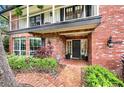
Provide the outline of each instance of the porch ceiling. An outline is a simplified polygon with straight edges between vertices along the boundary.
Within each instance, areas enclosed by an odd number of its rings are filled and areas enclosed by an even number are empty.
[[[83,31],[82,33],[84,33],[86,29],[92,29],[96,28],[97,24],[89,24],[91,25],[87,25],[77,26],[67,27],[59,29],[53,29],[55,30],[50,29],[42,31],[35,31],[35,33],[44,33],[42,34],[47,33],[51,33],[55,32],[62,33],[63,32],[64,33],[64,32],[68,32],[72,31],[73,33],[75,30],[77,35],[77,31]],[[64,34],[68,34],[66,33]],[[80,33],[81,32],[79,32],[79,33]],[[86,31],[86,33],[87,33],[87,32]],[[60,33],[60,35],[61,35],[61,34]]]
[[[59,35],[68,36],[66,37],[79,36],[86,36],[94,30],[90,30],[92,31],[78,31],[65,33],[59,33]]]

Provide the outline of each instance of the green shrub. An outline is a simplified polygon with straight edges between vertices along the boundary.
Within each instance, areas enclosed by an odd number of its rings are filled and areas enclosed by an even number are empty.
[[[42,70],[46,70],[50,71],[51,70],[55,70],[57,67],[57,61],[53,58],[42,58],[44,59],[38,58],[30,57],[30,66],[33,68],[41,69]]]
[[[8,61],[10,65],[11,68],[15,70],[20,70],[29,68],[29,66],[26,62],[26,57],[25,56],[21,56],[9,55],[8,57]]]
[[[85,86],[90,87],[100,87],[98,86],[103,87],[118,87],[116,86],[120,87],[124,87],[124,83],[120,80],[118,79],[116,75],[112,73],[108,70],[104,68],[97,65],[93,66],[88,66],[85,70],[85,77],[84,75],[85,82]]]
[[[56,70],[57,66],[57,61],[53,58],[42,58],[44,59],[32,57],[26,58],[25,56],[21,56],[9,55],[8,58],[9,63],[11,68],[14,70],[19,70],[32,69],[32,68],[35,69],[40,70],[51,71]]]

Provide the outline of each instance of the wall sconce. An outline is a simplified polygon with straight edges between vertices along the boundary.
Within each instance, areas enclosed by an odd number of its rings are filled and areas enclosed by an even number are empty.
[[[107,42],[107,46],[110,48],[112,48],[113,45],[112,36],[110,36]]]
[[[110,48],[112,48],[114,44],[122,44],[122,41],[114,41],[112,40],[112,36],[110,36],[107,42],[107,46]]]

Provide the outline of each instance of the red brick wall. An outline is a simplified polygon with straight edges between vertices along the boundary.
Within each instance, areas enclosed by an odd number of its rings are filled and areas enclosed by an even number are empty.
[[[64,38],[59,36],[55,36],[53,37],[46,37],[46,45],[48,43],[48,39],[50,41],[52,46],[53,46],[53,54],[52,54],[54,58],[55,56],[56,60],[58,56],[60,59],[66,58],[65,57],[65,42],[66,42]]]
[[[54,35],[50,34],[44,36],[37,34],[39,35],[35,34],[23,33],[21,34],[15,34],[10,36],[10,49],[9,47],[10,53],[14,53],[13,52],[14,45],[13,47],[14,41],[14,37],[25,37],[26,39],[26,55],[29,55],[30,47],[29,37],[33,36],[38,37],[45,37],[46,41],[47,42],[45,42],[47,46],[48,41],[48,39],[51,43],[53,47],[53,57],[57,58],[58,55],[60,58],[61,59],[65,58],[65,42],[66,42],[64,37],[62,37],[58,35]]]
[[[107,41],[110,35],[111,36],[113,37],[113,41],[124,41],[124,6],[100,6],[100,15],[102,16],[101,21],[101,23],[95,30],[92,34],[91,36],[91,40],[92,54],[91,53],[92,57],[92,64],[99,64],[101,65],[109,68],[112,69],[119,71],[120,71],[121,67],[120,69],[121,65],[119,63],[121,55],[124,54],[124,44],[114,44],[112,48],[109,48],[107,45]]]

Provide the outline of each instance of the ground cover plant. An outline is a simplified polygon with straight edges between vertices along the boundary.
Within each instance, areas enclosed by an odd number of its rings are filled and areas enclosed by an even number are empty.
[[[100,66],[97,65],[93,66],[88,66],[86,69],[85,67],[85,72],[84,79],[86,88],[87,87],[124,87],[124,83],[120,80],[117,78],[117,76],[105,68],[104,68]]]

